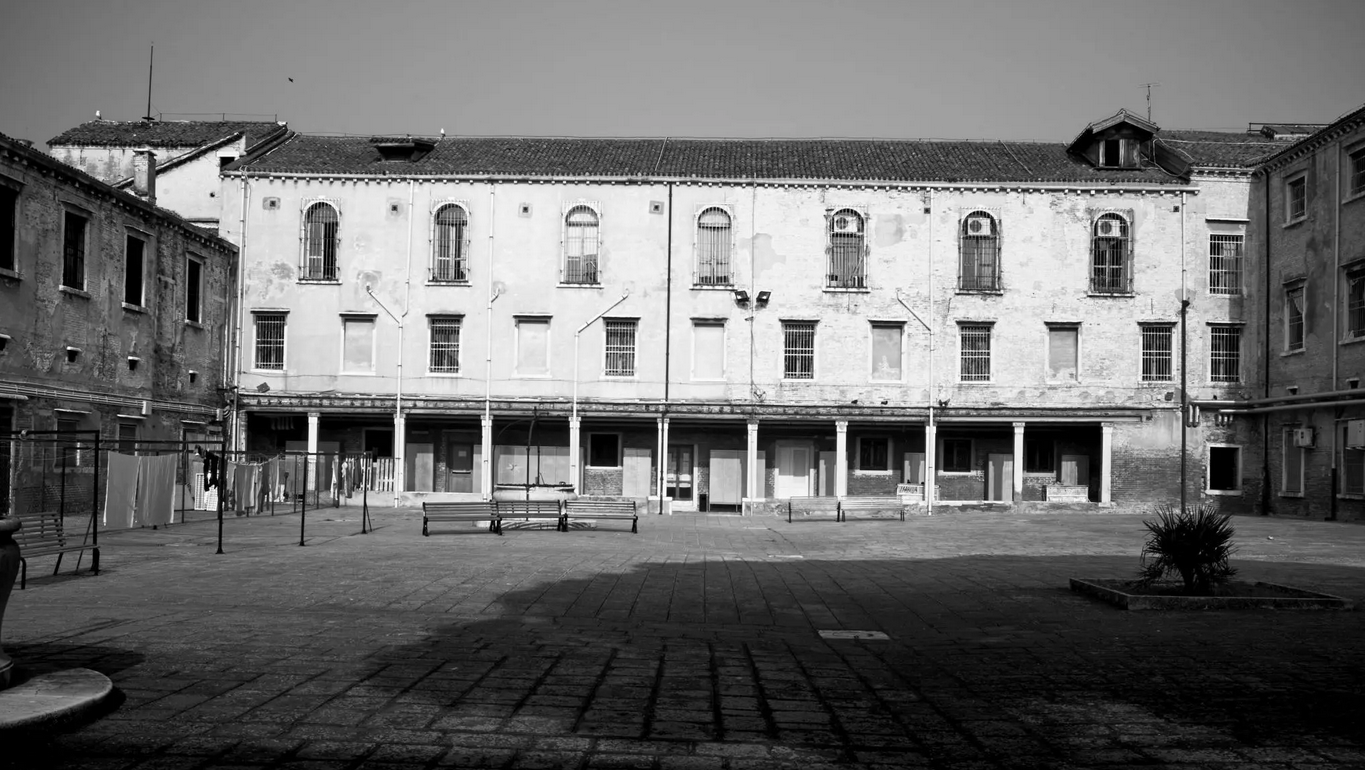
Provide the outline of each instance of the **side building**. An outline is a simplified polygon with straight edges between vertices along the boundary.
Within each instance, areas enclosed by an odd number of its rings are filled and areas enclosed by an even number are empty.
[[[0,431],[99,431],[109,446],[129,446],[137,440],[178,440],[210,433],[223,403],[224,359],[230,338],[229,305],[235,280],[236,247],[146,200],[115,188],[9,137],[0,136]],[[40,462],[12,463],[6,450],[0,506],[29,506],[33,501],[14,498],[32,487],[25,477],[52,471]],[[85,458],[77,452],[73,465]]]
[[[1241,265],[1252,163],[1284,146],[1259,134],[1170,132],[1122,111],[1063,143],[818,140],[554,139],[293,136],[224,169],[223,235],[242,246],[240,346],[233,362],[240,448],[370,451],[393,460],[396,489],[408,495],[488,495],[497,490],[553,485],[587,494],[669,497],[677,509],[739,508],[745,500],[905,491],[942,502],[1142,503],[1179,498],[1182,465],[1190,494],[1255,495],[1240,466],[1229,475],[1216,448],[1251,441],[1232,420],[1182,419],[1182,403],[1241,400],[1254,383],[1243,359],[1248,310],[1211,271],[1213,242]]]

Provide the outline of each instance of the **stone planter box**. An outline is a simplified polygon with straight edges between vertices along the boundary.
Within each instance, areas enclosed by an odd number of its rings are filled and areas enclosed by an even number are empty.
[[[1089,488],[1085,486],[1073,486],[1052,484],[1045,487],[1045,499],[1049,502],[1089,502]]]
[[[1340,597],[1269,583],[1258,582],[1253,585],[1267,594],[1260,596],[1190,596],[1143,594],[1128,586],[1129,581],[1112,579],[1086,579],[1070,578],[1070,586],[1072,591],[1090,596],[1128,610],[1276,609],[1281,610],[1354,610],[1354,602]]]

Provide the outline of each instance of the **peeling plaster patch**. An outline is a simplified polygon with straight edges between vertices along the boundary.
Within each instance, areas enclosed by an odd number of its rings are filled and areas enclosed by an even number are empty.
[[[755,276],[761,275],[768,269],[786,263],[786,257],[777,253],[773,248],[771,234],[755,234],[752,243]]]
[[[878,216],[875,221],[874,230],[874,242],[877,247],[888,247],[899,243],[905,239],[905,226],[901,213],[887,216]]]

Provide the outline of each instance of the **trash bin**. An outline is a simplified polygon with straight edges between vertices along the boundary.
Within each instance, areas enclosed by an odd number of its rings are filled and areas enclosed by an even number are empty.
[[[699,493],[697,497],[698,501],[698,510],[701,512],[709,512],[709,495],[706,493]]]

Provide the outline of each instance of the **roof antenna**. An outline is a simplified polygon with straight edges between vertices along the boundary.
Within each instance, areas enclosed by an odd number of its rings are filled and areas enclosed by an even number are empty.
[[[1147,119],[1150,123],[1152,119],[1151,90],[1153,86],[1160,86],[1161,84],[1157,82],[1141,83],[1139,87],[1145,87],[1147,92],[1146,96],[1147,104]]]
[[[151,113],[152,79],[154,59],[154,41],[150,48],[149,57],[149,65],[148,88],[147,107],[144,119],[149,122],[153,120]]]

